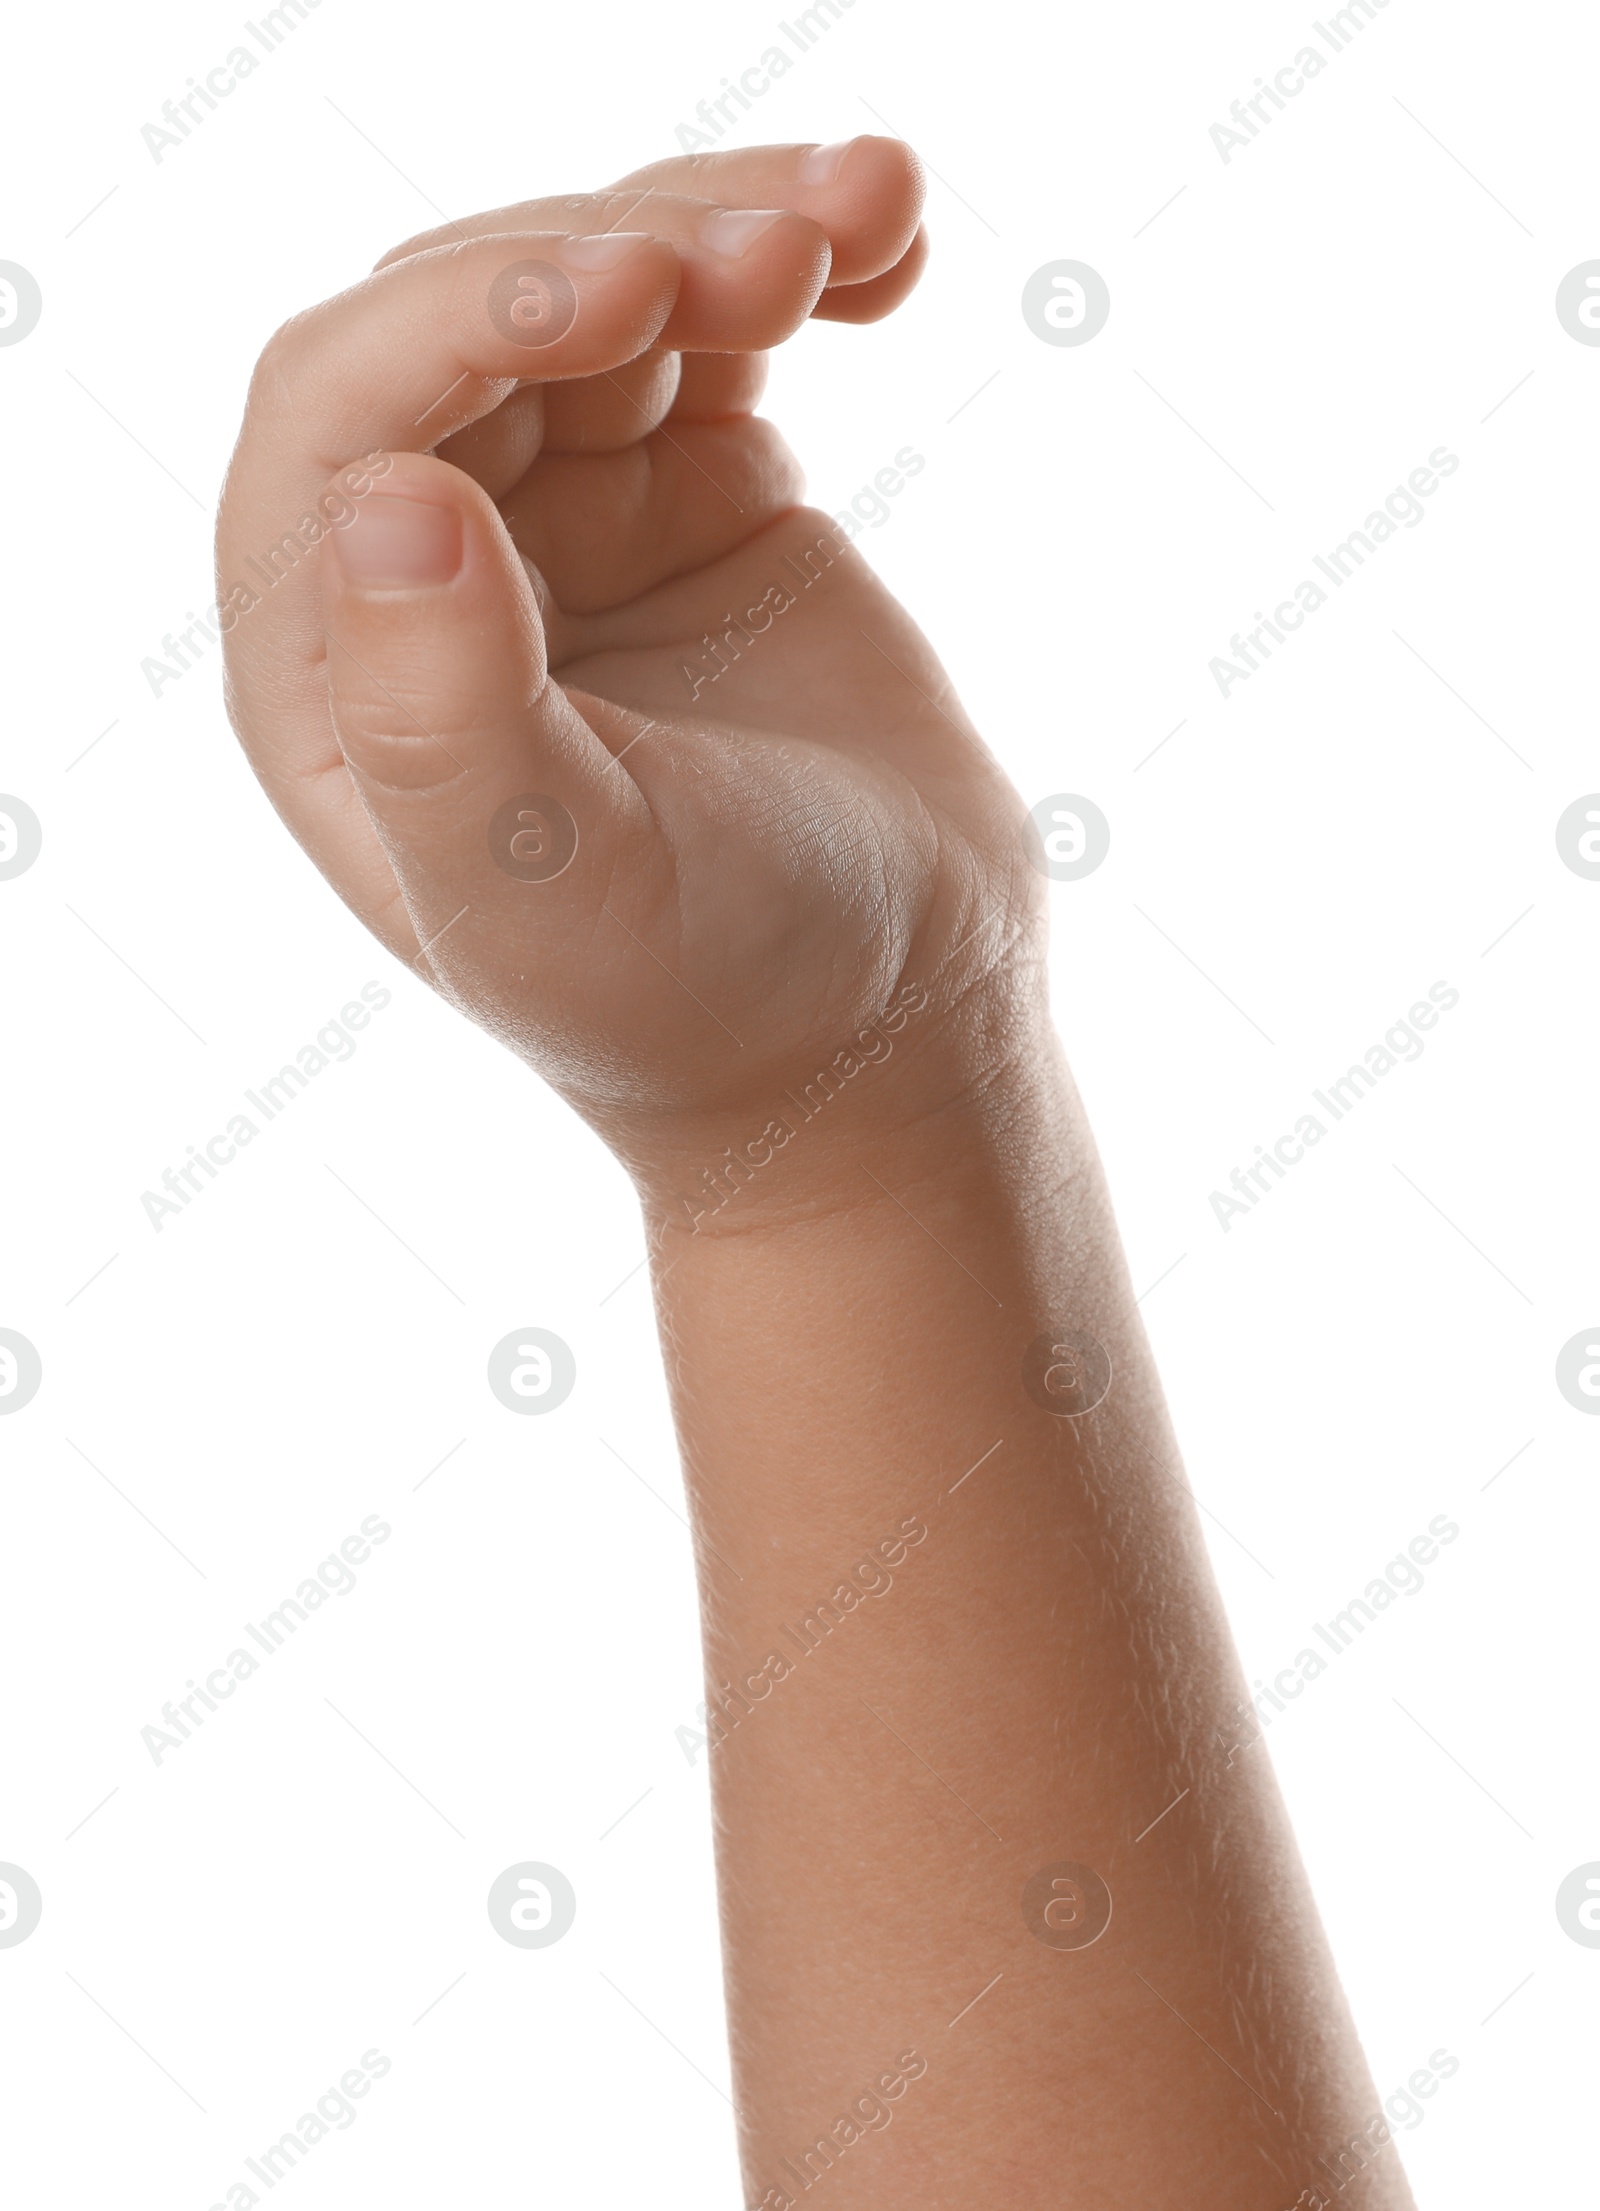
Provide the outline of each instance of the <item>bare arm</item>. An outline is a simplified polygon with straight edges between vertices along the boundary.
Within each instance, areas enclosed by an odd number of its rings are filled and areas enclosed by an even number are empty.
[[[491,211],[404,245],[363,283],[284,327],[258,366],[219,524],[219,598],[235,724],[274,803],[340,892],[391,950],[552,1082],[627,1163],[650,1216],[660,1313],[701,1540],[727,1962],[749,2199],[773,2209],[821,2184],[845,2207],[1185,2205],[1188,2211],[1307,2211],[1373,2101],[1263,1761],[1229,1761],[1241,1687],[1135,1317],[1094,1153],[1043,1012],[1043,897],[1020,806],[924,638],[826,516],[802,506],[799,467],[756,408],[767,349],[818,316],[864,324],[895,308],[922,267],[921,172],[895,140],[668,161],[597,192]],[[1349,2202],[1387,2211],[1408,2201],[1392,2155],[1371,2143]]]
[[[1007,977],[931,1034],[926,1004],[829,1094],[798,1079],[773,1104],[790,1140],[694,1232],[666,1226],[657,1271],[661,1323],[699,1529],[723,1922],[748,2202],[777,2208],[828,2172],[828,2201],[843,2207],[1182,2205],[1201,2211],[1274,2211],[1331,2198],[1386,2210],[1411,2201],[1368,2081],[1265,1757],[1246,1753],[1249,1709],[1134,1305],[1093,1145],[1031,979]],[[908,1126],[909,1101],[936,1091],[952,1102]]]

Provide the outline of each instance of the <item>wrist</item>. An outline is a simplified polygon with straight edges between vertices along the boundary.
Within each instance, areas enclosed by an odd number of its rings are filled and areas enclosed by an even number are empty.
[[[991,978],[945,1003],[938,990],[913,981],[902,983],[875,1019],[777,1069],[736,1104],[614,1139],[639,1191],[653,1248],[734,1238],[778,1236],[868,1212],[920,1188],[953,1200],[958,1190],[1027,1184],[1044,1146],[1072,1140],[1081,1129],[1074,1096],[1046,1005],[1041,974]]]

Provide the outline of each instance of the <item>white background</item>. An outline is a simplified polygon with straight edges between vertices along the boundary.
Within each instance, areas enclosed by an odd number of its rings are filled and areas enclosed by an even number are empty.
[[[0,2057],[21,2199],[43,2211],[107,2202],[203,2211],[369,2047],[393,2070],[293,2175],[296,2204],[735,2203],[703,1758],[679,1746],[700,1694],[690,1553],[630,1191],[596,1141],[525,1071],[366,940],[261,800],[224,720],[215,655],[154,697],[140,663],[210,598],[210,517],[253,357],[274,326],[437,217],[606,179],[675,149],[675,129],[774,40],[761,7],[535,9],[461,0],[445,14],[328,0],[159,165],[139,131],[241,39],[225,6],[31,13],[12,30],[0,248],[43,287],[39,328],[0,356],[8,451],[8,701],[1,782],[43,820],[42,859],[1,891],[9,1160],[0,1319],[40,1347],[44,1387],[0,1432],[5,1739],[0,1852],[41,1884],[41,1927],[0,1957]],[[1422,2204],[1555,2200],[1577,2177],[1600,1957],[1557,1927],[1556,1884],[1600,1849],[1592,1750],[1596,1423],[1557,1394],[1557,1350],[1600,1319],[1593,1167],[1596,885],[1561,865],[1554,821],[1600,779],[1592,684],[1598,351],[1572,342],[1552,311],[1557,280],[1597,253],[1593,25],[1575,5],[1524,15],[1394,0],[1259,138],[1224,165],[1208,130],[1313,35],[1293,7],[944,11],[860,0],[722,142],[903,133],[930,161],[933,265],[891,325],[809,328],[776,365],[769,403],[832,509],[911,443],[928,463],[862,544],[921,621],[1026,800],[1082,791],[1113,825],[1105,866],[1054,891],[1056,1012],[1092,1114],[1247,1671],[1278,1670],[1440,1512],[1461,1536],[1249,1753],[1276,1761],[1382,2094],[1445,2047],[1461,2061],[1403,2147]],[[1226,701],[1207,666],[1440,444],[1461,460],[1425,513]],[[1325,1143],[1224,1234],[1208,1195],[1440,979],[1461,1002]],[[358,1043],[158,1235],[140,1199],[372,978],[394,995]],[[193,1740],[154,1767],[139,1734],[373,1512],[393,1536]],[[554,1862],[578,1891],[574,1931],[546,1952],[508,1948],[483,1911],[489,1880],[518,1859]],[[513,1418],[484,1385],[488,1348],[530,1324],[574,1346],[578,1387],[548,1419]],[[1047,347],[1022,322],[1024,280],[1062,256],[1103,272],[1113,312],[1091,345]]]

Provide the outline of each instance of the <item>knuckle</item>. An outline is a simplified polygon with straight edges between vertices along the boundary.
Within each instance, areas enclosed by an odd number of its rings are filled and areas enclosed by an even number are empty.
[[[348,766],[370,787],[388,793],[418,798],[443,795],[462,787],[470,773],[445,739],[404,721],[390,701],[383,698],[343,698],[336,703],[334,717],[340,747]]]

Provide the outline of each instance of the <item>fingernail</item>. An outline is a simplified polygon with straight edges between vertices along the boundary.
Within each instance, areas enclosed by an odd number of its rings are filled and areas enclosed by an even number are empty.
[[[801,181],[810,185],[827,185],[835,181],[845,156],[856,140],[849,139],[817,146],[809,151],[800,162],[798,172]]]
[[[722,210],[710,217],[702,227],[701,242],[714,252],[730,258],[740,258],[759,237],[783,216],[784,210],[758,211]]]
[[[649,240],[651,233],[609,233],[589,234],[568,238],[558,248],[559,257],[566,266],[582,271],[596,272],[608,270],[616,266]]]
[[[463,550],[462,523],[458,509],[391,495],[370,494],[358,503],[354,520],[331,536],[336,558],[347,581],[365,588],[409,588],[447,584],[460,569]]]

